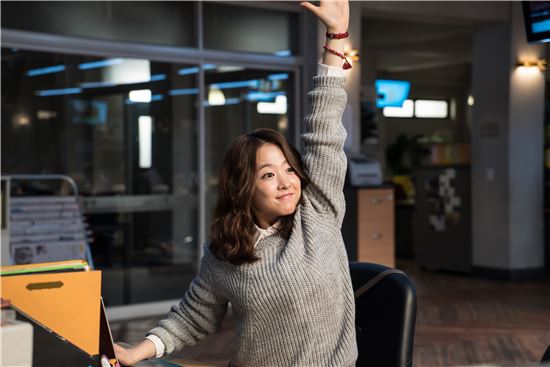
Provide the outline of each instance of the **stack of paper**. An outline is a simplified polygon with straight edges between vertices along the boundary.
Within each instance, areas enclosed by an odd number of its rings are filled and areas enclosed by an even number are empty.
[[[11,256],[13,264],[23,264],[58,261],[69,259],[87,259],[87,245],[90,241],[89,235],[92,233],[87,229],[87,225],[83,219],[76,197],[72,196],[53,196],[49,197],[12,197],[10,203],[10,234]]]

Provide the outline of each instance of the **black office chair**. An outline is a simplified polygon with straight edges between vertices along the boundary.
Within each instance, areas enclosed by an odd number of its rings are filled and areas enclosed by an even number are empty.
[[[410,279],[401,271],[377,264],[369,263],[350,262],[350,269],[353,286],[356,296],[356,324],[358,351],[357,366],[411,367],[413,360],[413,345],[417,303],[415,287]]]
[[[542,357],[541,362],[541,364],[548,363],[550,363],[550,344]]]

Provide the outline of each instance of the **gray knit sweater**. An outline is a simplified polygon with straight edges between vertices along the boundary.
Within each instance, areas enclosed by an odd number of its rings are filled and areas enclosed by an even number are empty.
[[[237,323],[237,349],[230,366],[264,367],[273,366],[354,366],[357,356],[355,333],[355,307],[347,257],[340,229],[345,210],[343,187],[347,162],[343,149],[346,133],[341,120],[347,97],[343,87],[344,77],[314,76],[314,89],[307,94],[313,110],[305,119],[304,146],[304,161],[311,184],[302,192],[302,201],[296,210],[292,232],[288,242],[276,233],[259,241],[255,249],[261,260],[255,263],[237,266],[216,259],[206,245],[200,269],[181,302],[173,307],[167,317],[149,332],[162,340],[168,354],[187,346],[217,331],[226,313],[228,302],[232,304]]]

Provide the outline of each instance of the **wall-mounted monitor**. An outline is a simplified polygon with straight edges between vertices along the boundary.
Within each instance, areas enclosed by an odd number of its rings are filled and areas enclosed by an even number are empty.
[[[106,124],[107,118],[108,106],[105,101],[76,99],[71,99],[69,105],[72,123],[78,124],[101,125]]]
[[[375,81],[375,86],[377,97],[376,101],[376,105],[378,108],[389,107],[402,107],[403,103],[407,98],[409,94],[410,88],[410,82],[405,81],[393,80],[387,80],[379,79]]]
[[[524,16],[526,33],[528,42],[536,42],[541,43],[546,42],[550,42],[550,1],[523,1],[522,3]]]

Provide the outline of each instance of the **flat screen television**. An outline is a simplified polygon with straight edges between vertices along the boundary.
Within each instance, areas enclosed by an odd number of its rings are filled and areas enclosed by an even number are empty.
[[[394,80],[389,80],[377,79],[375,82],[375,86],[377,97],[376,101],[376,105],[378,108],[389,107],[402,107],[404,102],[407,98],[409,94],[410,88],[410,82],[406,81]]]
[[[538,42],[536,43],[550,42],[550,1],[522,1],[526,33],[528,42]]]

